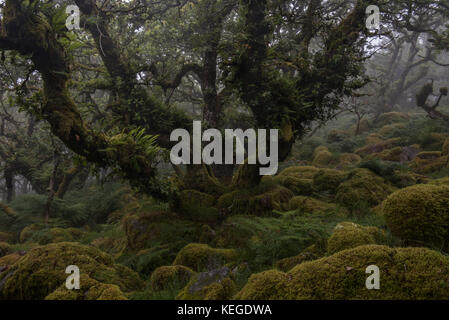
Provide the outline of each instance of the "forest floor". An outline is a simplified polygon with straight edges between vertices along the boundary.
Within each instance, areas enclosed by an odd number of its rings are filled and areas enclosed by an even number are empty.
[[[390,112],[376,119],[362,120],[359,134],[355,135],[355,125],[350,117],[334,122],[296,146],[292,156],[276,176],[265,176],[260,186],[254,189],[204,193],[194,190],[182,190],[176,213],[169,204],[157,202],[148,197],[137,196],[127,187],[119,183],[111,182],[68,193],[64,200],[55,200],[52,209],[52,218],[48,225],[41,223],[46,197],[34,194],[23,195],[0,209],[0,299],[449,299],[449,258],[446,254],[449,242],[449,129],[446,123],[427,118],[423,113]],[[79,266],[81,290],[68,290],[65,286],[66,268],[71,265]],[[369,290],[366,285],[368,266],[378,266],[381,289]]]

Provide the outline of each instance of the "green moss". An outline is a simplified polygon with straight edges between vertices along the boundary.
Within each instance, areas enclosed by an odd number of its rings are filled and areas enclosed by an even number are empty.
[[[438,157],[442,152],[428,152],[420,154],[420,157],[416,157],[413,161],[409,163],[409,167],[415,172],[421,174],[428,174],[432,173],[437,172],[448,167],[449,161],[449,156],[444,156]]]
[[[291,191],[296,195],[311,195],[313,191],[313,180],[311,179],[297,178],[299,177],[286,175],[286,176],[281,175],[274,178],[274,181],[285,187]]]
[[[10,253],[11,253],[12,249],[11,247],[8,243],[4,242],[0,242],[0,257],[2,257]]]
[[[362,158],[358,155],[354,153],[345,153],[340,156],[339,161],[338,167],[343,169],[348,168],[352,166],[356,165],[362,161]]]
[[[106,237],[102,238],[98,238],[93,241],[89,244],[101,250],[114,256],[114,257],[118,257],[123,253],[126,248],[127,244],[126,237],[115,238],[113,237]]]
[[[220,249],[212,248],[206,244],[198,244],[192,243],[183,248],[178,254],[174,260],[173,265],[181,265],[192,269],[196,271],[202,271],[204,270],[218,267],[233,261],[237,258],[237,254],[235,250],[231,249]]]
[[[279,173],[279,176],[294,176],[298,178],[307,179],[313,179],[313,177],[319,170],[320,169],[312,166],[292,166],[285,169]]]
[[[321,241],[308,247],[302,251],[299,255],[279,260],[276,264],[276,268],[284,272],[287,272],[297,265],[302,263],[306,261],[314,260],[318,259],[322,257],[326,254],[327,242],[325,241]]]
[[[313,181],[313,185],[316,190],[321,192],[324,191],[328,191],[335,195],[337,187],[344,181],[346,177],[346,173],[338,170],[330,169],[322,169],[314,175]]]
[[[383,205],[383,210],[386,222],[393,235],[398,237],[409,243],[439,248],[447,247],[449,237],[449,186],[425,185],[417,185],[397,191],[386,199]]]
[[[226,267],[221,267],[223,268],[197,274],[191,278],[190,282],[180,291],[176,298],[178,300],[229,300],[236,292],[236,286],[234,281],[230,277],[230,270]]]
[[[16,253],[9,254],[4,256],[0,258],[0,266],[8,266],[8,267],[13,265],[22,258],[22,255],[16,252]]]
[[[449,138],[447,139],[446,139],[443,145],[442,150],[442,155],[445,156],[449,156]]]
[[[66,288],[65,283],[47,296],[46,295],[45,300],[128,300],[121,290],[119,286],[111,284],[107,284],[99,282],[91,278],[85,274],[80,274],[80,290],[70,290]]]
[[[316,153],[312,162],[314,166],[319,166],[317,167],[325,166],[329,165],[333,159],[333,157],[332,153],[327,150],[321,150],[323,151],[316,152]]]
[[[0,232],[0,242],[8,242],[12,240],[12,234],[5,232]]]
[[[187,285],[191,278],[194,273],[191,269],[184,266],[178,265],[173,266],[163,266],[156,269],[152,274],[149,283],[151,290],[156,291],[169,290],[176,289],[180,289]]]
[[[395,147],[397,148],[383,150],[382,152],[373,154],[371,157],[374,158],[381,159],[379,160],[387,161],[400,162],[401,160],[401,155],[403,151],[402,147]]]
[[[349,139],[349,134],[346,132],[342,130],[331,130],[327,137],[327,142],[330,143],[334,143],[343,141]],[[325,150],[324,147],[319,147],[322,149],[320,150]]]
[[[339,224],[334,228],[334,232],[328,240],[327,250],[328,254],[332,254],[348,249],[354,248],[362,245],[377,244],[381,244],[382,240],[385,240],[385,236],[383,232],[379,229],[375,227],[364,227],[354,223],[348,222],[344,222]]]
[[[0,296],[5,299],[42,299],[65,283],[67,276],[65,272],[68,265],[75,265],[80,268],[80,272],[100,282],[118,285],[123,292],[128,292],[139,289],[143,287],[143,282],[135,272],[121,265],[115,264],[111,256],[93,247],[85,246],[70,242],[62,242],[33,248],[6,272],[0,274],[0,283],[2,283],[0,290]]]
[[[213,206],[215,202],[215,198],[213,196],[194,190],[185,190],[181,192],[180,197],[180,203],[181,209],[186,209],[198,207],[209,207]]]
[[[122,227],[126,235],[127,243],[126,252],[133,253],[144,249],[156,247],[162,245],[167,245],[170,259],[166,261],[162,261],[163,265],[169,265],[180,249],[189,243],[197,242],[201,232],[201,225],[188,221],[173,213],[161,210],[151,208],[138,213],[126,215],[122,220]]]
[[[449,177],[444,177],[446,178],[437,179],[429,181],[428,184],[432,185],[441,186],[449,186]]]
[[[401,145],[401,138],[393,138],[387,140],[376,143],[369,144],[360,148],[355,151],[355,153],[363,157],[374,153],[379,153],[387,149],[392,149]]]
[[[386,198],[390,194],[396,190],[393,187],[386,183],[385,180],[367,169],[355,169],[349,173],[347,180],[342,183],[338,186],[336,196],[335,198],[338,203],[348,208],[350,208],[359,203],[366,203],[371,206],[376,206]]]
[[[41,230],[45,228],[45,226],[40,224],[34,224],[24,227],[20,233],[19,238],[20,242],[23,243],[27,241],[32,237],[34,233]]]
[[[263,190],[260,193],[254,192],[258,190],[238,190],[234,192],[223,195],[218,201],[218,205],[220,209],[223,209],[224,213],[231,214],[247,214],[259,216],[270,214],[275,210],[284,210],[288,208],[288,204],[290,200],[294,195],[293,192],[285,187],[275,185]]]
[[[215,208],[213,206],[216,202],[214,197],[208,194],[204,193],[194,190],[185,190],[180,193],[178,206],[177,211],[181,214],[190,220],[199,221],[216,221],[219,216],[219,211]]]
[[[327,203],[311,197],[298,196],[291,199],[289,205],[291,210],[297,210],[301,213],[311,213],[324,212],[337,209],[337,205],[331,203]]]
[[[286,295],[286,284],[289,280],[287,274],[276,270],[270,270],[260,273],[251,275],[247,283],[244,287],[233,299],[240,300],[279,300],[283,299],[282,297]]]
[[[382,127],[386,125],[392,124],[400,122],[403,122],[409,119],[409,117],[407,114],[399,112],[388,112],[390,113],[385,113],[380,115],[376,123],[377,127]]]
[[[346,299],[377,300],[381,299],[394,300],[449,299],[449,257],[425,248],[399,248],[395,249],[383,246],[369,245],[342,251],[331,256],[300,264],[287,273],[274,270],[252,275],[245,287],[235,296],[239,299],[260,300],[268,299],[293,300],[329,300]],[[377,265],[380,270],[380,290],[367,290],[365,283],[367,279],[366,268],[371,265]]]
[[[391,137],[398,129],[402,129],[406,128],[405,124],[401,123],[396,123],[392,124],[389,124],[384,126],[376,132],[380,135],[384,137]]]

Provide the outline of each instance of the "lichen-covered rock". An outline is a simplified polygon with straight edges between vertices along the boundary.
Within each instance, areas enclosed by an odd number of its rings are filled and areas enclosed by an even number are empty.
[[[102,283],[89,277],[89,276],[85,274],[80,274],[80,290],[71,290],[67,289],[65,283],[47,296],[46,295],[45,300],[128,300],[118,285]]]
[[[449,299],[449,257],[425,248],[392,248],[376,245],[368,245],[342,251],[331,256],[312,261],[301,263],[287,273],[274,270],[252,275],[248,282],[236,296],[237,299],[260,300],[272,299],[289,300],[377,300],[381,299],[396,300]],[[366,281],[368,276],[366,272],[367,266],[376,265],[380,270],[380,290],[367,290]]]
[[[332,236],[328,239],[327,250],[328,254],[332,254],[348,249],[354,248],[362,245],[377,244],[381,244],[385,239],[384,232],[379,229],[375,227],[364,227],[354,223],[350,222],[344,222],[339,224],[335,227]]]
[[[236,292],[236,286],[234,282],[230,277],[232,274],[227,266],[206,272],[200,273],[192,277],[189,283],[181,291],[176,298],[178,300],[226,300],[231,299]]]
[[[303,250],[299,255],[279,260],[276,264],[276,268],[284,272],[287,272],[297,265],[302,263],[306,261],[316,260],[322,257],[326,254],[327,242],[325,241],[320,241],[312,245]]]
[[[346,173],[338,170],[332,169],[322,169],[314,175],[313,184],[314,188],[318,191],[328,191],[334,194],[339,185],[344,181],[346,177]]]
[[[222,249],[212,248],[206,244],[200,244],[192,243],[183,248],[178,254],[174,260],[173,265],[181,265],[192,269],[193,270],[198,272],[206,270],[210,270],[221,266],[228,263],[233,262],[237,258],[237,254],[235,250],[231,249]]]
[[[335,210],[339,207],[333,203],[329,203],[310,197],[298,196],[291,199],[289,204],[290,210],[296,210],[300,213],[310,213],[323,212]]]
[[[184,266],[178,265],[173,266],[163,266],[156,269],[154,271],[151,275],[149,284],[152,291],[159,291],[171,289],[180,289],[186,286],[189,281],[194,273],[191,269]]]
[[[342,183],[338,186],[336,196],[335,198],[338,203],[348,208],[352,208],[355,204],[363,202],[371,206],[375,206],[382,202],[388,195],[395,191],[393,187],[386,183],[384,179],[367,169],[355,169],[349,173],[347,180]]]
[[[392,234],[411,244],[440,248],[447,246],[449,238],[449,186],[427,185],[418,185],[399,190],[388,197],[383,204],[383,210],[386,222]]]
[[[91,278],[103,283],[118,285],[123,292],[129,292],[143,288],[143,282],[135,272],[121,265],[115,264],[111,256],[93,247],[86,246],[71,242],[62,242],[33,248],[7,271],[0,274],[0,297],[4,299],[24,299],[28,300],[37,299],[43,299],[49,294],[65,283],[67,276],[65,272],[66,268],[71,265],[75,265],[79,267],[81,274],[86,274]]]

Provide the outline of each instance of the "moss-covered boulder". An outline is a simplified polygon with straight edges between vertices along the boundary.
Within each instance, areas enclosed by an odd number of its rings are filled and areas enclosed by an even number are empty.
[[[449,236],[449,186],[427,185],[416,185],[398,191],[389,196],[383,204],[383,211],[387,225],[391,231],[392,234],[411,244],[440,248],[447,247]]]
[[[395,188],[388,184],[382,177],[378,176],[369,170],[367,169],[355,169],[348,174],[347,180],[342,183],[338,186],[335,199],[340,204],[348,208],[352,208],[355,204],[363,202],[374,207],[380,203],[390,194],[395,191]]]
[[[154,271],[151,275],[149,283],[151,290],[156,291],[168,290],[179,289],[185,287],[190,280],[194,273],[191,269],[184,266],[178,265],[173,266],[163,266],[156,269]]]
[[[222,268],[200,273],[193,276],[188,284],[179,293],[176,298],[178,300],[226,300],[231,299],[236,292],[236,287],[235,283],[231,278],[231,272],[228,267],[222,267]]]
[[[80,274],[80,290],[71,290],[67,289],[65,283],[47,296],[46,295],[45,300],[128,300],[118,285],[102,283],[96,280],[91,278],[85,274]]]
[[[288,274],[277,270],[269,270],[263,272],[251,275],[247,283],[239,293],[237,293],[234,299],[239,300],[282,300],[287,295],[286,293],[287,289],[286,286],[289,279]]]
[[[86,246],[70,242],[62,242],[33,248],[7,271],[0,274],[0,297],[4,299],[43,299],[49,294],[65,283],[67,276],[65,272],[66,268],[71,265],[75,265],[79,267],[81,274],[85,274],[93,279],[106,284],[114,284],[120,287],[123,292],[129,292],[143,288],[143,282],[135,272],[119,264],[115,264],[111,256],[93,247]]]
[[[82,230],[74,228],[46,228],[48,227],[40,228],[39,226],[35,226],[35,230],[34,227],[31,227],[30,234],[24,235],[24,231],[22,231],[21,236],[22,240],[26,237],[26,242],[30,242],[37,243],[43,245],[51,243],[66,242],[74,242],[80,239],[84,234]]]
[[[327,250],[328,254],[332,254],[348,249],[354,248],[362,245],[377,244],[381,244],[385,240],[385,236],[384,232],[379,229],[375,227],[364,227],[354,223],[350,222],[344,222],[339,224],[335,227],[332,236],[328,239]]]
[[[392,149],[401,145],[401,138],[391,138],[393,139],[383,140],[380,142],[366,145],[356,150],[355,153],[363,157],[364,157],[371,154],[381,153],[383,151],[387,149]]]
[[[339,157],[339,161],[337,167],[340,169],[344,169],[349,168],[358,164],[362,161],[362,158],[358,155],[354,153],[344,153]]]
[[[407,114],[399,112],[387,112],[389,113],[384,113],[379,116],[376,122],[377,127],[382,127],[386,125],[403,122],[408,120],[410,118]]]
[[[312,261],[302,263],[286,273],[274,270],[252,275],[247,283],[236,296],[237,299],[262,300],[274,299],[287,300],[351,300],[355,299],[366,300],[377,300],[381,299],[394,300],[449,299],[449,257],[425,248],[392,248],[376,245],[368,245],[342,251],[331,256]],[[367,266],[376,265],[380,270],[380,290],[367,290],[366,281],[369,276],[366,272]]]
[[[319,170],[320,169],[313,166],[291,166],[281,171],[278,175],[279,176],[293,176],[298,178],[307,179],[313,179],[313,177]]]
[[[330,165],[334,158],[332,154],[327,148],[323,149],[319,150],[320,149],[315,150],[314,155],[314,157],[312,163],[314,166],[321,167]]]
[[[403,148],[401,147],[397,147],[390,149],[386,149],[379,153],[372,154],[370,158],[374,158],[379,159],[385,161],[400,162],[401,160],[401,156],[403,153]]]
[[[276,264],[276,268],[284,272],[287,272],[297,265],[302,263],[306,261],[316,260],[322,257],[326,254],[327,250],[327,241],[320,241],[304,249],[299,255],[279,260]]]
[[[300,213],[314,213],[330,211],[336,210],[339,207],[335,204],[326,202],[310,197],[298,196],[291,199],[289,206],[290,210],[296,210]]]
[[[313,182],[313,186],[316,190],[321,192],[324,191],[328,191],[335,195],[337,187],[344,181],[346,177],[346,173],[342,171],[333,169],[322,169],[314,175]]]
[[[410,168],[417,173],[424,174],[428,174],[432,173],[437,172],[448,167],[449,160],[449,156],[442,156],[442,153],[439,151],[430,151],[428,152],[423,152],[419,153],[413,161],[409,163]]]
[[[16,263],[16,262],[22,258],[23,254],[22,252],[16,252],[4,256],[0,258],[0,266],[3,267],[9,267]]]
[[[282,176],[275,177],[275,181],[277,182],[291,191],[296,195],[311,195],[313,192],[313,181],[312,179],[308,179],[300,178],[293,176],[284,176],[280,175]]]
[[[236,251],[232,249],[222,249],[212,248],[206,244],[200,244],[192,243],[183,248],[178,254],[174,260],[173,265],[181,265],[192,269],[193,270],[198,272],[206,270],[211,270],[215,268],[219,267],[225,264],[235,261],[237,257]]]

